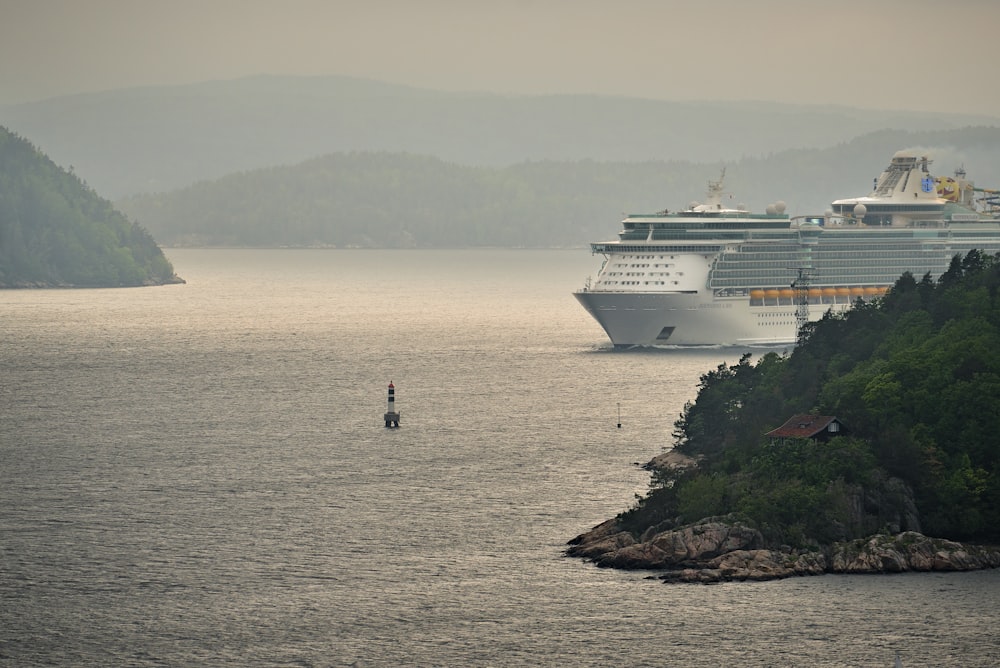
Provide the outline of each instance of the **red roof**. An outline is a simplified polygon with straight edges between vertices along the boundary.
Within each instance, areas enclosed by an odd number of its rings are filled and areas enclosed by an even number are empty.
[[[805,414],[801,414],[792,417],[781,426],[767,433],[766,436],[774,438],[813,438],[825,431],[839,433],[842,429],[837,417]],[[828,429],[832,423],[837,423],[833,429]]]

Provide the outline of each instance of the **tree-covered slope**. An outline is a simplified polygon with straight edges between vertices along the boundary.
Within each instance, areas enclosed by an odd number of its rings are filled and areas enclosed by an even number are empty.
[[[683,525],[711,516],[732,514],[752,522],[772,544],[812,545],[859,538],[887,530],[915,530],[942,538],[1000,543],[1000,346],[1000,259],[974,251],[955,260],[938,281],[904,274],[885,298],[837,316],[828,315],[804,331],[798,347],[786,358],[770,352],[752,365],[748,355],[735,365],[722,365],[702,376],[697,400],[687,405],[674,431],[677,451],[702,460],[696,470],[657,470],[651,492],[618,520],[637,536],[653,526]],[[763,436],[793,416],[806,413],[836,416],[851,432],[825,443],[808,440],[774,441]]]
[[[179,282],[170,263],[147,231],[127,219],[106,200],[101,198],[70,172],[61,169],[26,140],[0,126],[0,287],[111,287],[162,284]]]

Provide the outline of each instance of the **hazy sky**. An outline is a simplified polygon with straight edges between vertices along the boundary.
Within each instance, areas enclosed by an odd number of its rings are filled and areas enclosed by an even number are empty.
[[[592,93],[672,99],[728,100],[743,99],[842,104],[870,108],[971,112],[1000,116],[1000,0],[311,0],[0,0],[0,105],[66,94],[151,84],[176,84],[260,74],[347,75],[446,90],[476,90],[506,93]]]

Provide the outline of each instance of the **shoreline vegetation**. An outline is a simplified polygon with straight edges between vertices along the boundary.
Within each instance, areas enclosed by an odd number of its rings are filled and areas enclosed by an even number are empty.
[[[807,325],[790,355],[768,353],[751,365],[749,353],[734,365],[723,364],[701,377],[696,400],[687,404],[675,425],[672,447],[645,465],[651,473],[650,490],[629,509],[571,540],[565,554],[606,567],[660,571],[660,579],[671,582],[711,582],[773,579],[825,573],[882,573],[973,570],[1000,567],[1000,419],[994,407],[1000,402],[1000,258],[975,251],[953,258],[948,271],[936,280],[905,273],[884,297]],[[774,432],[793,416],[833,416],[844,429],[838,434],[776,437]]]

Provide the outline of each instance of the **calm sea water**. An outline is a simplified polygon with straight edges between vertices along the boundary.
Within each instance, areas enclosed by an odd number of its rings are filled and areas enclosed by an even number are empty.
[[[994,666],[1000,664],[1000,572],[862,577],[829,576],[764,583],[705,586],[663,585],[644,573],[608,571],[562,556],[567,540],[630,506],[649,481],[638,465],[662,451],[684,403],[694,398],[699,374],[740,357],[737,350],[611,352],[603,333],[569,294],[600,264],[585,251],[318,251],[177,250],[167,253],[188,284],[140,290],[0,291],[0,665],[246,666],[891,666],[897,649],[905,666]],[[381,424],[388,382],[393,381],[403,426],[389,431]]]

